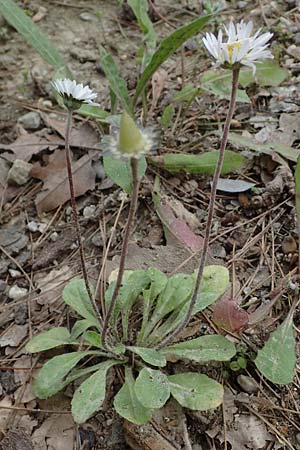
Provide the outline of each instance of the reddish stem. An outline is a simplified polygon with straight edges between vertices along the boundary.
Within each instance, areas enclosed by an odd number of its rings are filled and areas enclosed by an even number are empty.
[[[85,255],[82,241],[81,237],[81,233],[78,214],[77,209],[75,197],[75,193],[73,177],[71,161],[70,148],[70,135],[72,124],[72,110],[69,110],[68,112],[66,128],[65,142],[66,158],[66,162],[69,184],[71,205],[73,214],[73,218],[75,223],[77,240],[79,248],[81,263],[82,272],[87,292],[96,314],[101,320],[100,312],[98,307],[92,295],[89,283],[85,260]]]
[[[178,334],[186,327],[190,320],[199,293],[200,285],[202,279],[208,253],[210,236],[214,213],[218,182],[220,177],[224,159],[226,145],[227,143],[230,126],[235,107],[238,84],[239,72],[239,68],[233,69],[232,78],[232,88],[230,102],[228,111],[224,127],[217,164],[215,170],[212,183],[210,200],[209,204],[208,213],[202,252],[200,259],[198,272],[193,293],[188,310],[183,320],[175,329],[175,330],[163,339],[157,347],[159,349],[165,346],[171,341],[173,341]]]

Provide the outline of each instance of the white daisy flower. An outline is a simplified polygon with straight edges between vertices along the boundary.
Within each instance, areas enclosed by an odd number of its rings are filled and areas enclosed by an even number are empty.
[[[93,101],[98,95],[92,91],[89,86],[85,86],[81,83],[77,84],[75,80],[65,79],[58,79],[52,82],[53,87],[57,92],[63,99],[65,106],[70,109],[79,109],[82,103],[97,105]]]
[[[101,143],[104,148],[104,152],[109,153],[119,158],[123,159],[138,158],[142,155],[151,151],[155,144],[154,134],[151,129],[145,129],[139,128],[131,117],[125,112],[121,116],[120,128],[117,130],[115,129],[110,136],[104,136]]]
[[[235,25],[232,21],[228,27],[224,27],[227,35],[226,42],[223,42],[223,34],[222,30],[219,30],[217,37],[211,33],[206,33],[206,35],[203,39],[203,43],[209,52],[215,59],[218,65],[229,64],[231,66],[238,63],[252,68],[254,74],[256,70],[256,63],[267,58],[273,58],[273,56],[267,48],[269,46],[268,42],[274,34],[269,32],[261,34],[261,29],[251,36],[253,25],[251,21],[247,23],[241,21]]]

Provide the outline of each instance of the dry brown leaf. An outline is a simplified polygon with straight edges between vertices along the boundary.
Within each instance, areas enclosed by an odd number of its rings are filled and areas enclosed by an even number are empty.
[[[99,141],[100,143],[100,139],[96,131],[88,123],[84,123],[78,127],[80,128],[72,128],[70,135],[70,145],[75,147],[86,148],[100,148]],[[44,121],[47,125],[58,133],[61,137],[65,138],[66,125],[65,121],[62,121],[52,117],[49,115],[43,114],[42,116]]]
[[[178,447],[175,447],[156,430],[150,422],[142,426],[138,426],[126,421],[125,420],[124,426],[125,434],[125,438],[128,445],[134,450],[178,450]]]
[[[33,446],[32,442],[28,435],[27,435],[23,430],[20,429],[16,430],[9,430],[5,437],[3,439],[0,444],[0,450],[35,450]]]
[[[227,441],[230,442],[232,450],[256,450],[265,448],[266,444],[268,440],[273,440],[272,435],[269,434],[264,423],[258,418],[253,415],[237,414],[235,418],[232,430],[227,430],[226,437]],[[224,438],[220,441],[223,442]]]
[[[154,74],[151,81],[152,83],[152,102],[150,110],[151,115],[156,106],[159,98],[163,90],[168,77],[168,74],[164,69],[160,68]]]
[[[6,153],[1,155],[7,160],[12,162],[16,159],[20,159],[29,162],[33,155],[36,155],[42,151],[47,149],[50,147],[53,151],[60,143],[64,143],[59,138],[55,138],[52,134],[46,137],[42,137],[37,134],[24,132],[11,144],[1,144],[0,148],[10,151],[12,153]]]
[[[31,174],[34,177],[44,181],[44,190],[37,195],[35,202],[38,214],[40,214],[45,211],[49,211],[66,202],[70,199],[69,185],[65,162],[65,150],[56,150],[49,158],[49,164],[44,167],[37,163],[32,169]],[[78,160],[72,163],[72,168],[74,180],[75,197],[85,194],[88,190],[93,190],[95,186],[95,173],[92,164],[92,155],[87,154]]]
[[[39,289],[40,293],[37,298],[37,303],[41,305],[48,305],[56,301],[58,297],[60,297],[63,289],[67,281],[71,279],[74,274],[69,266],[62,266],[60,269],[56,270],[55,269],[49,272],[43,273],[38,273],[34,280],[37,288]]]
[[[186,224],[187,213],[186,209],[181,205],[179,201],[175,202],[171,200],[166,196],[161,194],[157,189],[153,194],[154,204],[158,215],[163,225],[168,245],[180,245],[194,252],[200,251],[203,247],[203,238],[200,236],[195,234],[191,228]],[[188,216],[191,223],[191,215],[190,212]]]
[[[2,335],[0,338],[0,347],[10,346],[13,347],[17,347],[27,335],[28,327],[28,325],[20,325],[14,324],[6,330]]]
[[[37,449],[42,450],[74,450],[74,422],[71,415],[67,414],[53,414],[48,418],[44,421],[40,428],[37,429],[33,434],[32,438],[33,442]]]

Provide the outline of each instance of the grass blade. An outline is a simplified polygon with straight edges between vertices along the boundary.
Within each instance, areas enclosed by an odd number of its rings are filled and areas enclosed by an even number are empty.
[[[65,72],[71,75],[71,73],[62,57],[58,51],[48,38],[44,35],[36,24],[25,13],[20,7],[15,4],[13,0],[0,1],[0,11],[8,22],[22,35],[25,39],[41,56],[45,61],[58,70],[65,69]]]
[[[184,42],[192,37],[200,31],[204,26],[212,17],[212,15],[208,15],[199,18],[191,23],[182,27],[178,29],[162,41],[156,51],[153,55],[151,61],[145,69],[137,85],[137,86],[133,102],[135,104],[140,95],[144,89],[147,83],[152,76],[162,63],[168,59]]]
[[[124,109],[131,114],[133,114],[133,107],[129,95],[125,80],[121,76],[118,68],[114,60],[110,54],[103,48],[105,47],[100,47],[100,56],[101,66],[109,82],[110,88],[117,98],[121,104]]]

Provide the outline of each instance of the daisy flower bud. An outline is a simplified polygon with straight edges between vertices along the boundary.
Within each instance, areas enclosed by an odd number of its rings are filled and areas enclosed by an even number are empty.
[[[232,21],[228,27],[224,27],[227,37],[225,37],[225,42],[223,42],[223,34],[222,30],[219,30],[217,38],[213,33],[206,33],[206,35],[203,39],[203,42],[206,48],[216,61],[218,65],[233,66],[239,64],[247,66],[252,68],[254,74],[256,70],[256,63],[267,58],[273,58],[273,54],[266,48],[270,45],[268,43],[273,34],[269,32],[261,34],[261,29],[251,36],[253,27],[253,23],[251,21],[247,23],[241,21],[235,25]]]
[[[123,112],[121,117],[120,128],[117,133],[115,132],[110,136],[105,136],[102,141],[106,151],[122,158],[138,158],[142,155],[149,152],[153,148],[154,144],[153,134],[151,130],[139,128],[127,112]]]
[[[62,98],[65,105],[67,109],[72,110],[79,109],[82,104],[88,104],[97,105],[92,101],[98,96],[87,86],[83,86],[83,84],[77,84],[75,80],[65,79],[57,79],[51,84],[56,91]]]

